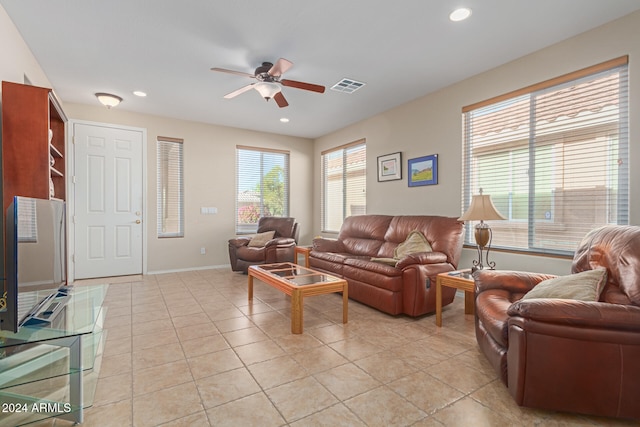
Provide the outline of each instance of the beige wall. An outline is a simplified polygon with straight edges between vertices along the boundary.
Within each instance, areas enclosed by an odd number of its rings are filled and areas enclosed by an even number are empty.
[[[635,13],[598,28],[458,83],[444,89],[315,140],[314,207],[314,230],[320,230],[320,153],[329,148],[362,138],[367,139],[367,213],[394,214],[427,214],[457,216],[461,214],[462,107],[476,102],[624,55],[629,55],[630,97],[630,148],[631,164],[640,165],[639,134],[635,127],[640,121],[640,91],[634,90],[640,80],[640,13]],[[569,273],[570,262],[566,260],[492,252],[492,258],[501,269],[518,269],[563,274]],[[408,188],[406,177],[407,159],[438,153],[439,159],[439,185]],[[399,151],[403,154],[403,181],[377,182],[376,157]],[[640,196],[633,192],[633,186],[640,181],[640,168],[632,168],[630,180],[632,186],[630,216],[632,224],[640,224]],[[465,249],[460,266],[470,266],[475,250]]]
[[[301,237],[309,241],[312,232],[311,189],[313,162],[313,146],[311,140],[199,123],[129,112],[124,110],[125,105],[109,110],[101,106],[91,106],[67,103],[64,110],[70,119],[106,123],[147,129],[146,220],[147,230],[148,272],[153,272],[189,269],[228,264],[227,240],[235,236],[235,148],[237,144],[285,150],[290,151],[290,215],[296,217],[301,226]],[[164,136],[184,139],[185,217],[185,238],[157,239],[156,234],[156,136]],[[201,215],[200,207],[217,207],[219,212],[214,215]],[[200,255],[200,247],[206,247],[206,255]]]

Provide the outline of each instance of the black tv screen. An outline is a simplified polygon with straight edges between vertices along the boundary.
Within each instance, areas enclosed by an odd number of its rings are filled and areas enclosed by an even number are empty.
[[[1,329],[17,332],[20,326],[25,322],[49,299],[57,293],[58,289],[66,284],[66,247],[65,202],[58,200],[39,199],[16,196],[7,211],[5,261],[6,277],[7,309],[2,318]]]

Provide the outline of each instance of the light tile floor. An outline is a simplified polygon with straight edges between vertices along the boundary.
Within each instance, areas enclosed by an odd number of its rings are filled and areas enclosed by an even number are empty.
[[[436,328],[434,314],[417,319],[402,316],[392,317],[351,300],[349,306],[349,323],[342,325],[341,296],[334,294],[305,299],[303,335],[290,335],[290,298],[256,280],[253,303],[247,301],[247,276],[221,269],[76,282],[76,285],[111,282],[107,297],[106,338],[93,407],[86,411],[84,426],[321,426],[590,426],[637,425],[628,421],[551,412],[518,407],[478,349],[475,341],[473,316],[464,314],[462,294],[443,312],[443,328]],[[44,426],[68,426],[66,421],[50,420],[37,424]]]

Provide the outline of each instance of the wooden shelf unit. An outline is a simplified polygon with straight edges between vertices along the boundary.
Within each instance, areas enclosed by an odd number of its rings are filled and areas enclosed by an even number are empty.
[[[65,170],[65,147],[67,119],[51,89],[2,81],[2,155],[3,171],[2,175],[3,209],[5,213],[14,196],[21,196],[48,199],[53,198],[66,201]],[[50,179],[53,184],[54,194],[50,195]],[[49,130],[53,132],[49,143]],[[55,163],[51,166],[51,158]]]

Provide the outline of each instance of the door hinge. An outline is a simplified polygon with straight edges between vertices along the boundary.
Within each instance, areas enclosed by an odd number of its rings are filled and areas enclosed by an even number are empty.
[[[72,183],[75,184],[76,184],[77,180],[76,181],[76,176],[74,176],[76,175],[72,176]]]
[[[75,254],[72,254],[71,257],[71,262],[75,263]]]
[[[76,224],[76,215],[72,215],[72,223],[75,224]]]

